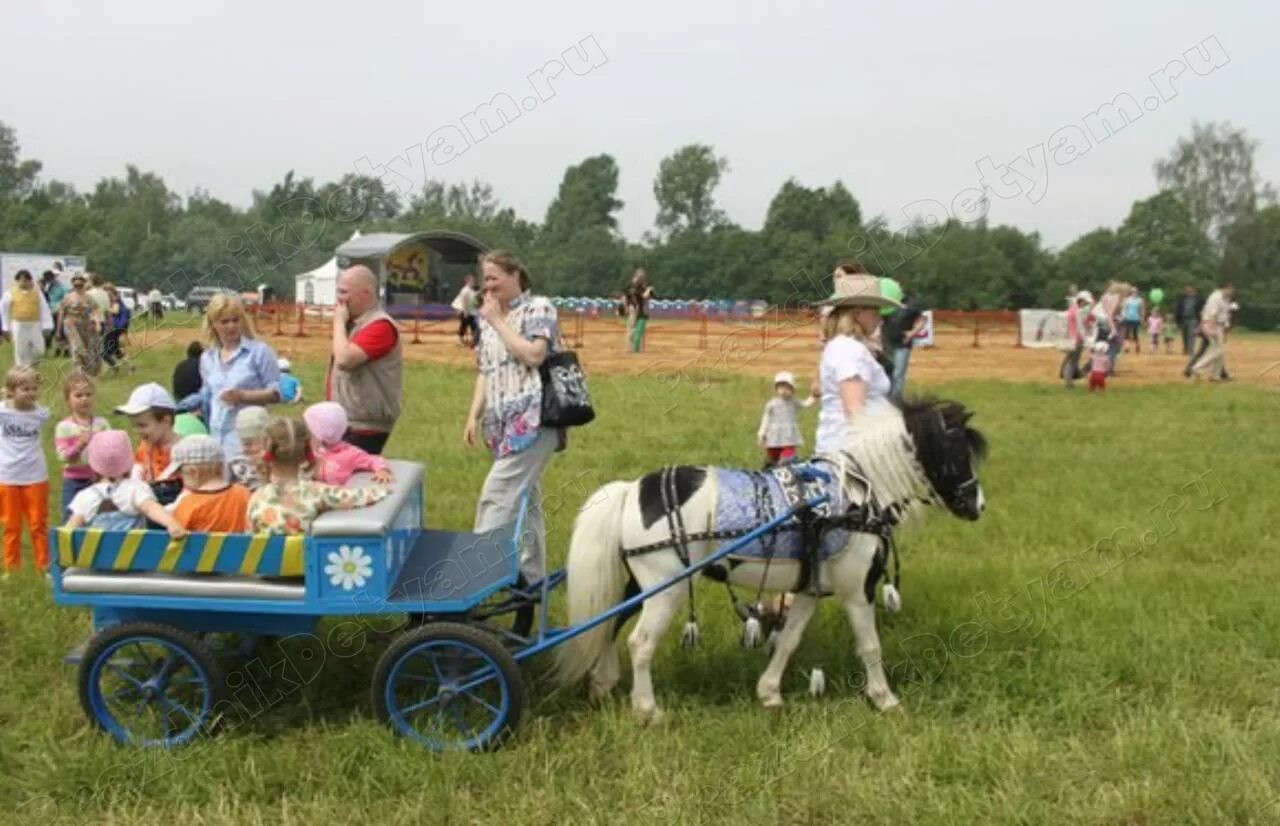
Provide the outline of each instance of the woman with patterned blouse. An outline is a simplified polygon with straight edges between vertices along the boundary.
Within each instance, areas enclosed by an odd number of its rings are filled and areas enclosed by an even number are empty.
[[[484,295],[479,310],[481,332],[477,352],[478,374],[464,434],[465,444],[474,446],[479,433],[495,459],[478,500],[474,531],[480,533],[500,527],[515,519],[524,492],[530,497],[520,555],[521,573],[530,584],[543,576],[545,568],[545,525],[538,482],[552,455],[565,447],[564,429],[540,427],[542,388],[539,368],[559,340],[557,311],[547,298],[532,295],[529,276],[523,265],[508,251],[496,250],[481,256]]]

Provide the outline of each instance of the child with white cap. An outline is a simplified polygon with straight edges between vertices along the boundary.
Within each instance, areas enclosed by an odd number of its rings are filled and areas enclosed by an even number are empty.
[[[181,538],[186,533],[182,526],[160,505],[149,485],[130,476],[134,465],[133,449],[127,433],[119,430],[107,430],[92,435],[86,450],[88,463],[95,476],[95,482],[75,495],[69,506],[71,515],[66,524],[70,528],[88,527],[117,531],[131,530],[144,527],[144,517],[166,529],[173,538]]]
[[[264,470],[262,464],[262,444],[266,426],[270,417],[266,408],[258,406],[245,406],[238,411],[235,422],[235,429],[241,444],[242,454],[228,461],[228,471],[232,480],[253,491],[264,483]]]
[[[181,476],[184,488],[170,508],[175,519],[187,530],[198,532],[244,532],[247,527],[247,514],[251,493],[247,487],[230,481],[226,478],[225,454],[219,442],[209,435],[195,435],[182,439],[174,448],[168,473]]]
[[[281,401],[285,403],[296,404],[302,402],[302,386],[300,380],[291,373],[291,364],[289,359],[281,357],[277,363],[280,372],[279,389]]]
[[[171,394],[157,383],[148,383],[135,388],[131,393],[126,403],[116,408],[116,412],[129,416],[140,439],[132,474],[134,479],[151,485],[154,494],[162,505],[171,503],[181,491],[181,480],[174,476],[168,476],[166,470],[171,462],[171,450],[180,438],[175,430],[176,404]]]
[[[379,456],[370,454],[358,447],[342,440],[348,428],[348,418],[345,410],[339,403],[327,401],[311,405],[304,411],[303,418],[311,437],[310,445],[312,456],[312,475],[315,481],[335,485],[344,485],[356,471],[371,471],[375,482],[387,484],[392,481],[390,466]]]
[[[766,403],[757,435],[760,445],[765,448],[767,456],[766,465],[773,466],[793,460],[796,455],[796,448],[804,443],[798,420],[799,411],[815,404],[812,396],[802,402],[795,400],[795,380],[791,371],[780,371],[774,377],[775,396]]]

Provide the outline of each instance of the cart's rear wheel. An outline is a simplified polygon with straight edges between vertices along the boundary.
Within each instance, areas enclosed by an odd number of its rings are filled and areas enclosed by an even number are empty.
[[[184,745],[201,732],[215,728],[222,710],[219,705],[225,700],[225,679],[222,669],[206,643],[187,633],[160,623],[131,622],[117,625],[96,634],[87,645],[79,670],[81,704],[91,721],[122,743],[166,748]]]
[[[391,725],[396,732],[435,751],[492,749],[500,745],[515,729],[523,712],[524,696],[523,678],[514,658],[491,632],[458,623],[441,622],[427,624],[404,634],[391,644],[379,661],[372,682],[372,697],[376,716]]]

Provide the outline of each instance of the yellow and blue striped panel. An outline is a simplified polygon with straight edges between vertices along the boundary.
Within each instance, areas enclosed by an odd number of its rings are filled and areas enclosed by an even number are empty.
[[[124,532],[109,532],[97,529],[64,529],[55,530],[56,548],[60,565],[64,568],[77,567],[101,570],[188,573],[252,574],[270,576],[302,576],[305,537],[300,535],[191,534],[180,540],[172,540],[166,532],[137,530]]]

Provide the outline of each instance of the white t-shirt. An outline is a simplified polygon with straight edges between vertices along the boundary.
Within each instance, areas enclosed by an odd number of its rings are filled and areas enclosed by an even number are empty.
[[[51,414],[48,409],[38,406],[29,411],[20,411],[13,408],[10,400],[0,401],[0,484],[13,485],[29,485],[48,481],[48,472],[44,453],[41,443],[41,430]]]
[[[128,516],[137,516],[141,514],[140,508],[148,501],[156,499],[149,484],[134,479],[126,478],[115,482],[105,480],[97,482],[76,494],[69,506],[71,514],[83,517],[86,522],[91,522],[106,502],[110,501],[117,511]]]
[[[851,336],[839,335],[830,340],[824,349],[820,364],[821,402],[815,448],[816,454],[835,453],[844,445],[846,434],[846,419],[839,385],[844,381],[858,378],[867,388],[865,412],[872,412],[877,406],[887,405],[891,382],[866,345]]]

